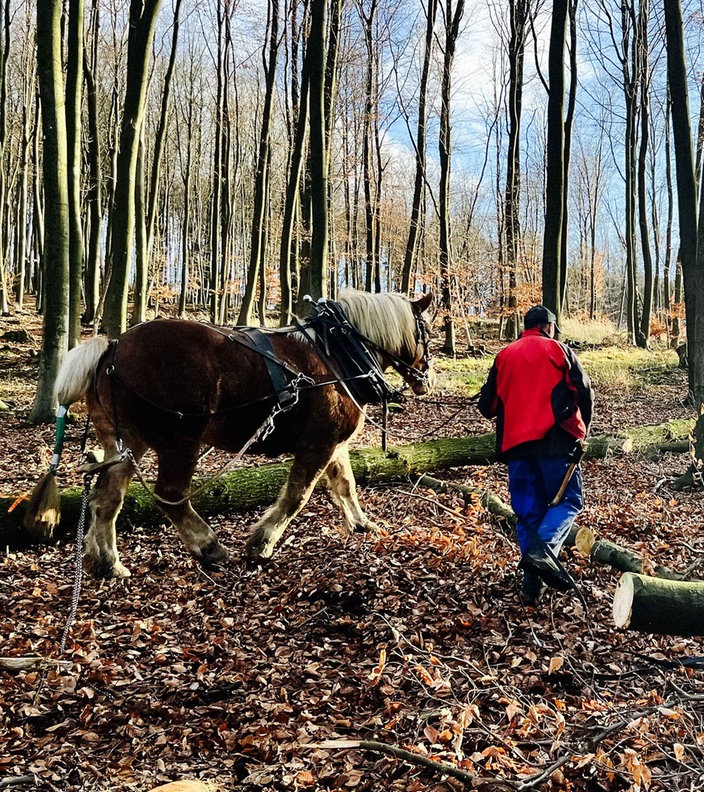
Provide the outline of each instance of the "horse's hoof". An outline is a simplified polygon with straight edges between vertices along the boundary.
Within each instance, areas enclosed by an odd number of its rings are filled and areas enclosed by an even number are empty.
[[[382,533],[381,528],[372,521],[368,520],[363,523],[357,523],[354,527],[354,531],[358,533],[365,533],[376,536],[380,535]]]
[[[201,550],[199,558],[200,562],[206,566],[219,566],[225,564],[229,559],[229,555],[223,546],[216,540],[215,540]]]
[[[271,556],[267,557],[247,553],[245,557],[245,567],[249,570],[263,569],[271,565],[272,561]]]
[[[259,566],[265,566],[270,563],[273,553],[273,547],[269,547],[266,543],[261,543],[255,540],[247,542],[245,550],[247,565],[251,567]]]
[[[125,567],[122,563],[118,561],[114,564],[113,569],[113,577],[118,578],[126,578],[131,577],[131,573],[129,569]]]
[[[86,557],[84,564],[85,571],[99,579],[126,578],[131,576],[131,572],[119,561],[114,561],[109,558],[101,558],[93,559]]]

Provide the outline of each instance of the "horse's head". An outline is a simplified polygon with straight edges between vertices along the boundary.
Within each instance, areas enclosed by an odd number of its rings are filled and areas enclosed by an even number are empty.
[[[415,350],[412,351],[407,370],[399,371],[416,395],[425,395],[435,385],[436,379],[429,348],[430,332],[429,326],[430,321],[426,313],[432,303],[433,297],[430,292],[418,299],[410,302],[416,327],[415,338]]]

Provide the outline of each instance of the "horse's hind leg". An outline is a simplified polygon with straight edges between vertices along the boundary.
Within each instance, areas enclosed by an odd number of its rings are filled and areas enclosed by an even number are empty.
[[[348,443],[342,443],[337,448],[326,470],[327,477],[330,485],[330,492],[333,500],[342,511],[348,530],[374,533],[378,532],[378,528],[365,514],[361,508],[357,497],[356,484],[350,461]]]
[[[181,447],[178,452],[158,454],[159,469],[155,490],[160,506],[174,526],[188,549],[195,558],[205,565],[221,564],[227,560],[228,554],[219,542],[215,533],[192,507],[189,500],[183,500],[188,494],[197,459],[197,449],[187,450]]]
[[[126,460],[106,468],[100,472],[95,486],[89,498],[89,503],[92,516],[90,528],[85,538],[84,563],[85,568],[97,577],[107,578],[114,577],[128,577],[131,573],[120,561],[116,543],[116,520],[123,503],[124,496],[134,471],[131,460]]]
[[[253,528],[246,544],[247,557],[253,561],[264,561],[271,558],[275,545],[292,519],[307,502],[319,477],[330,461],[333,449],[326,447],[318,447],[299,449],[296,455],[287,481],[276,503],[265,514]]]

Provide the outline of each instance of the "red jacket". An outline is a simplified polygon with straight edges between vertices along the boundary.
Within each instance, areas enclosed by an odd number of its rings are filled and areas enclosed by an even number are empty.
[[[586,438],[592,415],[593,393],[590,381],[573,351],[563,344],[547,336],[538,327],[525,330],[518,340],[508,345],[498,353],[480,396],[478,406],[484,417],[497,417],[497,452],[500,458],[541,454],[559,456],[570,452],[575,440]]]

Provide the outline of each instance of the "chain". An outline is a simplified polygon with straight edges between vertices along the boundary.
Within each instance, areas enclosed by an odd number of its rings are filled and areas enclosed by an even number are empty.
[[[60,653],[64,654],[66,650],[66,643],[70,629],[76,617],[81,588],[83,571],[83,545],[85,522],[92,478],[92,474],[88,474],[83,477],[84,487],[82,495],[81,512],[77,528],[74,560],[75,564],[74,583],[71,608],[63,634],[60,647]]]

